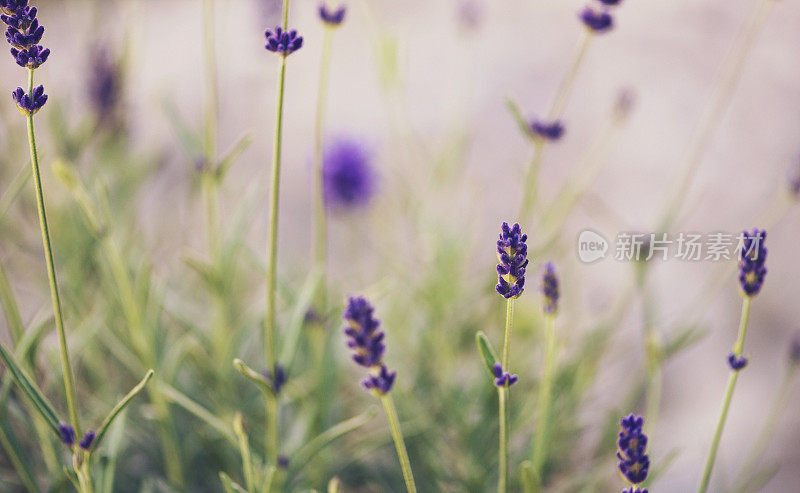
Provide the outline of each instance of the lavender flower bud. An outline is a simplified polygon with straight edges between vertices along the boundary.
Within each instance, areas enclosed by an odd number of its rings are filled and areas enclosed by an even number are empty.
[[[648,491],[645,487],[645,489],[640,489],[639,487],[635,486],[631,486],[631,487],[623,489],[622,493],[648,493]]]
[[[524,290],[525,276],[525,269],[528,264],[526,240],[528,236],[521,233],[520,224],[514,224],[513,228],[504,222],[497,243],[497,249],[499,262],[496,269],[498,274],[498,283],[495,288],[498,293],[507,299],[514,299],[520,296]]]
[[[349,323],[344,332],[348,338],[347,344],[354,352],[353,360],[359,365],[369,368],[381,365],[382,357],[385,351],[384,339],[385,335],[380,329],[380,322],[373,318],[374,309],[364,297],[350,298],[343,317]]]
[[[518,380],[518,375],[509,373],[502,368],[501,364],[496,362],[493,366],[492,371],[495,378],[494,382],[495,386],[499,387],[513,386]]]
[[[743,233],[740,252],[739,269],[739,280],[741,288],[745,295],[749,297],[754,297],[759,293],[763,285],[767,270],[765,266],[768,251],[764,245],[766,237],[766,231],[760,230],[754,228],[751,232],[745,231]]]
[[[18,65],[24,68],[35,69],[42,65],[48,58],[50,54],[50,49],[45,49],[40,45],[34,45],[29,48],[20,50],[13,48],[10,51],[15,60]]]
[[[381,365],[379,371],[375,374],[368,375],[366,379],[362,381],[364,387],[375,395],[380,396],[387,394],[391,389],[395,380],[396,372],[389,372],[385,365]]]
[[[73,447],[75,443],[76,439],[76,434],[74,428],[64,423],[59,423],[58,428],[61,438],[62,442],[69,447]]]
[[[738,356],[731,352],[728,357],[728,363],[730,367],[733,371],[738,371],[742,369],[747,365],[748,361],[746,357],[742,356]]]
[[[79,443],[80,448],[87,451],[90,449],[96,437],[96,432],[92,430],[88,430]]]
[[[544,296],[543,303],[543,311],[548,314],[555,314],[558,308],[559,292],[559,281],[555,271],[554,265],[549,261],[545,266],[544,273],[542,279],[542,284],[541,289]]]
[[[275,363],[273,371],[265,370],[261,374],[268,380],[273,392],[278,395],[289,378],[283,366],[277,363]]]
[[[268,51],[277,53],[285,57],[300,49],[303,44],[303,39],[296,30],[284,31],[279,25],[273,30],[266,30],[265,35],[267,43],[265,47]]]
[[[346,7],[343,5],[334,10],[329,10],[325,2],[319,5],[319,15],[321,20],[327,25],[331,27],[337,27],[343,22],[346,12]]]
[[[560,120],[549,122],[542,120],[536,119],[531,122],[529,126],[532,136],[538,139],[550,141],[558,141],[563,135],[565,130],[563,125]]]
[[[593,32],[598,34],[606,32],[613,28],[613,17],[605,10],[599,10],[591,6],[587,6],[579,13],[579,18],[588,29]]]
[[[287,456],[280,454],[282,455],[278,455],[277,460],[277,464],[278,468],[284,470],[288,469],[290,462],[289,458]]]
[[[339,139],[325,149],[323,167],[323,180],[325,204],[328,208],[343,209],[352,209],[367,204],[374,195],[376,178],[363,145],[354,140],[346,139]]]
[[[41,109],[47,101],[48,97],[44,92],[44,88],[41,85],[35,88],[32,95],[25,94],[24,90],[20,86],[12,93],[12,97],[15,102],[20,113],[25,116],[33,115]]]
[[[45,31],[44,27],[40,25],[37,17],[38,9],[28,6],[27,1],[11,0],[0,0],[0,20],[8,26],[5,32],[6,41],[12,46],[11,53],[17,64],[24,68],[35,69],[42,65],[48,58],[50,51],[39,45]]]
[[[646,453],[647,441],[647,437],[643,432],[643,417],[631,414],[620,421],[621,429],[618,436],[617,445],[618,446],[617,457],[619,460],[618,468],[623,475],[633,486],[644,482],[648,474],[650,463],[648,455]]]

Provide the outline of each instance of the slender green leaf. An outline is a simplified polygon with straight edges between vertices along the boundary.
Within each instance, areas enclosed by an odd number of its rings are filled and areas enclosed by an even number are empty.
[[[53,407],[47,399],[16,361],[12,354],[0,343],[0,357],[6,364],[12,376],[20,388],[30,400],[36,409],[42,416],[56,435],[60,436],[58,430],[59,419]]]
[[[286,363],[287,367],[291,368],[297,349],[303,324],[316,292],[322,279],[322,270],[315,266],[309,273],[296,300],[290,319],[289,323],[283,337],[285,342],[282,348],[280,360]]]
[[[526,138],[531,139],[531,135],[529,129],[528,123],[526,120],[517,104],[508,97],[506,100],[506,106],[509,112],[514,120],[517,124],[521,132]]]
[[[300,470],[307,464],[309,460],[327,445],[340,437],[361,427],[374,418],[378,411],[377,406],[370,406],[364,413],[337,424],[322,433],[307,443],[295,453],[291,464],[293,469]]]
[[[183,408],[187,411],[203,421],[222,436],[235,446],[238,446],[238,440],[235,434],[229,425],[192,399],[173,387],[159,379],[158,384],[158,389],[167,399]]]
[[[223,181],[232,164],[234,164],[244,151],[249,147],[253,140],[251,135],[247,134],[238,140],[234,146],[220,160],[215,170],[216,178],[219,182]]]
[[[117,461],[123,440],[126,421],[126,413],[124,410],[114,422],[109,431],[108,445],[105,450],[107,451],[102,457],[103,461],[100,470],[100,475],[98,483],[100,485],[102,493],[113,493]]]
[[[255,473],[253,469],[252,457],[249,442],[249,438],[245,429],[243,417],[241,413],[237,413],[234,418],[233,425],[234,432],[238,438],[245,482],[248,491],[256,491],[255,483],[256,485]]]
[[[22,166],[19,172],[14,177],[6,189],[6,191],[0,198],[0,219],[4,218],[16,199],[25,187],[32,174],[32,168],[29,166]]]
[[[233,363],[234,367],[244,376],[249,380],[256,384],[264,393],[270,395],[274,393],[270,383],[261,373],[257,372],[248,366],[240,359],[235,359]]]
[[[163,109],[178,139],[181,143],[190,160],[194,160],[203,155],[203,146],[197,134],[189,128],[181,117],[177,108],[173,102],[165,98],[162,104]]]
[[[341,486],[341,481],[338,477],[334,477],[329,481],[327,489],[328,493],[339,493]]]
[[[18,475],[21,482],[30,493],[35,493],[39,491],[33,478],[32,471],[34,471],[20,445],[14,436],[8,420],[4,419],[0,421],[0,444],[6,452],[8,458]]]
[[[247,493],[247,491],[238,484],[233,481],[226,473],[220,471],[219,476],[221,481],[225,489],[226,493]]]
[[[127,395],[112,409],[101,425],[96,438],[92,444],[90,449],[90,453],[98,448],[109,427],[117,417],[126,407],[131,401],[135,397],[141,392],[153,376],[154,374],[154,370],[150,369],[139,383],[131,389]]]
[[[182,260],[186,265],[196,272],[212,291],[218,294],[222,294],[224,289],[224,284],[220,278],[216,269],[211,265],[198,259],[190,257],[184,257]]]
[[[491,378],[494,378],[493,367],[498,361],[496,354],[491,345],[491,344],[483,331],[478,331],[476,334],[476,342],[486,368]]]

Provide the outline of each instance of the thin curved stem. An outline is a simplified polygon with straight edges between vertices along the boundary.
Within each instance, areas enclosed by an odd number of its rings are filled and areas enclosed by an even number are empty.
[[[388,419],[392,435],[401,465],[404,480],[408,493],[416,493],[416,488],[408,454],[400,425],[400,423],[394,403],[392,398],[388,393],[380,397]]]
[[[739,371],[733,370],[729,378],[721,412],[714,436],[703,476],[701,482],[699,490],[700,493],[705,493],[708,488],[712,471],[731,401],[736,382],[737,382]],[[733,353],[736,357],[740,357],[743,350],[743,346],[747,330],[751,299],[750,297],[745,297],[743,301],[739,331],[737,340],[733,348]]]
[[[532,465],[535,476],[541,485],[542,481],[541,473],[546,459],[549,436],[550,417],[552,396],[552,388],[555,366],[555,316],[551,314],[545,316],[545,332],[544,367],[537,407],[539,419],[539,428],[535,435],[532,461]]]
[[[79,417],[76,404],[77,400],[74,385],[73,374],[69,356],[63,318],[62,307],[58,290],[57,279],[49,230],[44,201],[35,136],[33,115],[27,115],[27,126],[32,169],[36,194],[37,207],[44,250],[49,283],[59,344],[61,363],[66,397],[71,423],[77,435],[81,437]],[[33,78],[34,70],[30,69],[29,74],[29,94],[33,94]]]

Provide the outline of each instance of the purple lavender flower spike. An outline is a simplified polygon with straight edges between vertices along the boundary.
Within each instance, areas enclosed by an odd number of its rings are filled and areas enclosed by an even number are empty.
[[[68,425],[64,423],[59,423],[58,428],[61,438],[62,442],[69,447],[73,447],[75,445],[76,437],[75,431],[73,427]]]
[[[377,396],[386,395],[391,389],[394,383],[396,375],[394,371],[390,372],[385,365],[381,365],[378,373],[369,375],[362,383],[365,388]]]
[[[79,447],[84,450],[87,451],[90,449],[96,437],[96,432],[92,430],[88,430],[79,443]]]
[[[768,251],[764,245],[767,233],[763,230],[759,230],[755,228],[750,232],[744,231],[742,237],[739,264],[739,279],[741,288],[744,294],[749,297],[754,297],[759,293],[763,285],[767,270],[765,264]]]
[[[12,97],[14,100],[20,113],[25,116],[29,116],[34,114],[42,108],[46,102],[48,97],[44,92],[44,88],[41,85],[35,88],[32,95],[25,94],[24,90],[19,87],[12,93]]]
[[[0,20],[7,25],[5,36],[8,43],[12,46],[11,53],[17,64],[24,68],[35,69],[42,65],[48,58],[51,51],[39,45],[45,31],[44,27],[40,25],[37,17],[38,9],[28,6],[27,1],[7,0],[0,0]]]
[[[619,461],[618,468],[627,481],[634,485],[644,482],[648,475],[650,463],[649,457],[646,453],[647,441],[647,437],[643,432],[643,417],[632,414],[623,418],[620,423],[621,429],[618,436],[617,445],[618,449],[617,454]]]
[[[510,228],[508,223],[503,222],[497,245],[497,249],[499,262],[497,266],[498,282],[495,288],[498,293],[507,299],[514,299],[520,296],[524,290],[525,276],[525,269],[528,264],[526,243],[527,235],[521,233],[519,223]]]
[[[346,8],[343,4],[334,10],[329,9],[325,2],[319,5],[319,15],[321,20],[327,25],[331,27],[339,26],[344,20],[346,12]]]
[[[303,44],[303,39],[296,30],[284,31],[279,25],[273,30],[266,30],[265,35],[267,42],[265,48],[269,51],[277,53],[285,57],[300,49]]]
[[[376,178],[374,171],[369,162],[369,158],[362,144],[352,139],[338,139],[326,148],[324,156],[323,169],[323,180],[325,204],[330,208],[343,210],[356,208],[367,204],[374,195]]]
[[[748,361],[746,357],[742,356],[736,356],[734,353],[730,353],[728,357],[728,363],[730,367],[734,371],[738,371],[742,369],[747,365]]]
[[[544,296],[543,303],[543,311],[548,314],[554,314],[558,311],[559,289],[559,281],[555,271],[555,268],[551,261],[545,265],[544,273],[542,279],[542,284],[541,289]]]
[[[558,120],[551,122],[536,119],[529,124],[531,133],[534,138],[550,141],[558,141],[563,135],[565,130],[563,124]]]
[[[598,34],[606,32],[613,28],[613,17],[605,10],[599,10],[596,8],[590,6],[586,6],[579,14],[579,18],[588,29],[593,32]]]
[[[508,386],[509,387],[513,386],[518,380],[518,375],[514,374],[510,374],[509,372],[503,370],[501,364],[496,362],[493,366],[492,371],[494,376],[496,377],[494,381],[495,386],[500,388]]]

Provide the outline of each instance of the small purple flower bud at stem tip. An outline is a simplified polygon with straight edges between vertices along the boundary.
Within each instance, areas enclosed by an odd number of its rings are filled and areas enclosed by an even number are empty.
[[[595,7],[587,6],[579,13],[579,18],[588,29],[593,32],[598,34],[606,32],[613,28],[613,18],[607,10],[599,10]]]
[[[90,449],[96,437],[96,432],[92,430],[88,430],[79,443],[80,448],[87,451]]]
[[[336,27],[342,23],[345,17],[346,12],[346,8],[343,4],[336,9],[329,9],[326,3],[323,2],[319,7],[319,16],[322,21],[329,26]]]
[[[744,231],[741,238],[739,257],[739,280],[742,291],[747,297],[753,297],[757,295],[762,288],[767,271],[765,264],[766,262],[768,250],[764,245],[767,234],[766,231],[755,228],[751,232]]]
[[[59,423],[58,428],[61,438],[62,442],[66,445],[71,448],[75,445],[76,438],[76,434],[74,428],[64,423]]]
[[[509,387],[513,386],[518,380],[518,375],[514,374],[504,371],[500,363],[495,363],[492,368],[492,372],[495,377],[494,384],[496,387],[500,388],[508,386]]]
[[[265,33],[266,41],[265,48],[269,51],[277,53],[285,57],[300,49],[303,45],[303,37],[298,35],[296,30],[285,31],[282,27],[278,26],[271,30],[267,29]]]
[[[559,119],[551,122],[543,121],[545,120],[534,119],[529,125],[532,136],[536,139],[551,141],[556,141],[561,139],[565,131],[565,127]]]
[[[746,357],[742,356],[736,356],[734,353],[730,353],[728,357],[728,363],[730,367],[734,371],[738,371],[742,369],[747,365],[748,361]]]
[[[543,294],[543,311],[547,314],[551,315],[556,313],[558,309],[559,293],[559,281],[552,262],[548,262],[545,266],[544,273],[542,277],[542,283],[541,290]]]

